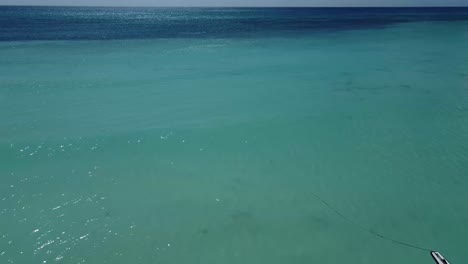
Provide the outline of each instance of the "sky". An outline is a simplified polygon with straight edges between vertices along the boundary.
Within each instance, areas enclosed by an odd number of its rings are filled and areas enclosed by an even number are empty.
[[[468,6],[468,0],[0,0],[0,5],[58,5],[62,6],[66,5],[79,6],[328,6],[332,7],[343,6]]]

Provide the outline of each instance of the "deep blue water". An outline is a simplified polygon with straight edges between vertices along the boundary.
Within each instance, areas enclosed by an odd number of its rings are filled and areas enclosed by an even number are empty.
[[[445,21],[468,20],[468,8],[310,8],[132,8],[110,7],[27,7],[5,6],[0,8],[0,41],[47,40],[64,40],[127,39],[176,38],[256,37],[263,35],[306,34],[313,32],[379,28],[389,26],[396,23],[427,21]]]

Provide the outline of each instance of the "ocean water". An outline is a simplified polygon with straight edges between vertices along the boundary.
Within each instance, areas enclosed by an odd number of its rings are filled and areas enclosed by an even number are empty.
[[[317,195],[359,225],[390,238],[441,251],[454,263],[467,263],[468,219],[468,8],[380,9],[96,8],[0,7],[0,263],[162,263],[233,263],[357,263],[433,263],[428,253],[380,239],[340,217],[317,199]]]

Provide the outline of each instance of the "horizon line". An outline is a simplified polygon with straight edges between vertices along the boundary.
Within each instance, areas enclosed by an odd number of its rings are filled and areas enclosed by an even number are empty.
[[[34,5],[8,5],[0,4],[0,7],[97,7],[103,7],[126,8],[468,8],[468,4],[466,5],[445,5],[423,6],[247,6],[243,5],[235,6],[220,6],[212,5],[214,6],[180,5],[175,6],[167,5],[157,5],[147,6],[143,5],[139,6],[137,5],[133,6],[129,5],[120,5],[122,6],[114,5],[51,5],[40,5],[42,4]]]

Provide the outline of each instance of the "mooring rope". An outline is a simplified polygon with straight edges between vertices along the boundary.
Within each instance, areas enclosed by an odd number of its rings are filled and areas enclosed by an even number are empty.
[[[372,235],[381,239],[385,240],[411,248],[428,252],[431,252],[435,250],[433,250],[412,244],[391,238],[383,235],[379,233],[375,232],[364,226],[355,221],[354,221],[342,213],[337,209],[329,203],[316,194],[315,193],[311,193],[313,196],[329,209],[339,216],[344,220],[364,231]]]

